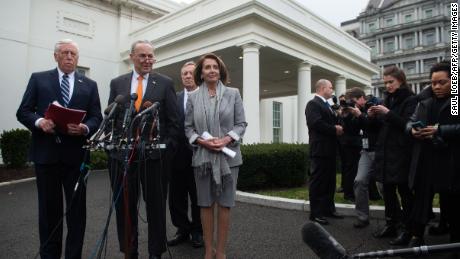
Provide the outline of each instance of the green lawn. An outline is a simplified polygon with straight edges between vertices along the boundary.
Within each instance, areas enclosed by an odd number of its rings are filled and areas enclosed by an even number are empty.
[[[257,191],[255,193],[263,195],[279,197],[295,199],[308,200],[308,189],[305,187],[295,187],[297,188],[281,189],[269,189]],[[343,193],[335,193],[335,203],[353,204],[349,201],[344,199]],[[379,200],[377,201],[370,201],[370,205],[379,205],[383,206],[384,204],[383,200]],[[433,203],[433,207],[439,207],[439,203],[438,194],[436,194]],[[341,175],[337,173],[337,188],[341,183]]]

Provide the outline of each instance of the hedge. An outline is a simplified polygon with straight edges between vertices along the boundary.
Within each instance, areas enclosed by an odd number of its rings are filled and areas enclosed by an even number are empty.
[[[21,168],[25,167],[28,160],[28,152],[31,140],[31,135],[29,130],[23,129],[13,129],[8,131],[4,131],[0,136],[0,145],[3,162],[7,167],[12,168]]]
[[[253,144],[251,145],[242,145],[241,148],[243,159],[243,164],[240,169],[238,180],[238,190],[248,190],[269,188],[278,187],[298,187],[306,184],[307,170],[309,165],[308,152],[308,144]],[[105,152],[99,151],[91,152],[91,169],[104,169],[107,165],[107,157]]]
[[[241,147],[243,158],[243,164],[240,169],[238,180],[238,190],[247,190],[280,187],[298,187],[306,184],[307,170],[309,166],[308,151],[308,145],[304,144],[254,144],[252,145],[244,145]]]

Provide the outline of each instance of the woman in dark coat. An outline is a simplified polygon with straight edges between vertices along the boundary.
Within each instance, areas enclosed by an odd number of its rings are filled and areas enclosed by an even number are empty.
[[[375,164],[376,180],[383,184],[383,192],[385,207],[385,214],[387,222],[384,228],[374,233],[374,238],[389,237],[398,235],[396,239],[389,242],[393,245],[407,245],[411,236],[407,228],[409,221],[409,214],[412,208],[413,196],[408,186],[408,177],[410,161],[411,144],[411,140],[405,133],[406,124],[413,113],[415,109],[417,101],[411,90],[407,87],[405,75],[403,71],[395,66],[385,68],[384,75],[384,82],[386,89],[386,96],[384,100],[384,105],[379,105],[371,107],[368,112],[370,116],[377,116],[382,125],[377,140],[375,154]],[[401,199],[401,206],[397,195],[397,191]]]
[[[443,196],[447,211],[447,221],[449,228],[451,242],[460,242],[460,209],[458,205],[460,200],[460,163],[454,159],[460,159],[460,116],[451,114],[451,67],[449,62],[441,62],[433,66],[430,72],[432,97],[424,100],[419,103],[405,130],[415,139],[412,156],[409,179],[410,186],[415,192],[414,208],[411,214],[412,230],[413,236],[409,245],[418,246],[424,243],[423,239],[424,229],[429,220],[430,211],[433,193],[439,193]],[[415,122],[422,122],[417,126]]]

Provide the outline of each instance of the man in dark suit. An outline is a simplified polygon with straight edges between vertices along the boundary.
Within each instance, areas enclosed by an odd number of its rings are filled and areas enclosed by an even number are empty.
[[[343,134],[343,127],[337,124],[337,119],[336,115],[331,108],[327,100],[332,97],[333,90],[331,82],[321,78],[315,85],[316,93],[315,97],[307,103],[305,112],[309,135],[310,153],[309,197],[311,210],[310,219],[324,225],[329,223],[325,217],[342,218],[335,210],[334,197],[336,181],[336,165],[337,137]]]
[[[172,223],[176,226],[177,230],[176,234],[173,239],[168,241],[168,245],[173,246],[188,240],[191,238],[192,246],[196,248],[203,246],[202,227],[200,217],[200,208],[197,204],[197,194],[192,163],[192,159],[193,151],[185,135],[184,125],[185,117],[185,111],[188,95],[198,90],[193,77],[194,70],[196,66],[193,60],[185,63],[181,69],[181,77],[184,90],[176,94],[177,98],[180,122],[180,131],[179,142],[172,169],[169,192],[169,206]],[[188,212],[189,196],[191,203],[191,212],[192,220],[189,219]]]
[[[58,65],[56,69],[32,74],[16,115],[19,121],[32,132],[32,140],[30,154],[35,166],[36,180],[38,192],[40,251],[41,258],[61,258],[63,226],[60,220],[63,216],[63,189],[67,207],[66,212],[67,234],[65,250],[65,258],[81,258],[86,220],[86,187],[81,183],[74,195],[74,188],[81,175],[80,166],[88,157],[84,157],[85,151],[82,147],[85,143],[88,136],[95,132],[102,119],[97,83],[75,71],[78,62],[79,52],[77,44],[71,40],[63,40],[56,43],[54,51],[54,56]],[[45,112],[50,104],[57,100],[62,106],[86,111],[86,116],[80,124],[68,124],[66,129],[58,131],[54,122],[50,119],[45,119]]]
[[[121,251],[125,254],[125,258],[138,258],[138,207],[140,182],[142,186],[143,198],[146,204],[146,214],[148,225],[148,251],[151,258],[161,258],[161,254],[166,250],[166,211],[167,177],[179,133],[179,126],[176,96],[172,80],[165,76],[152,71],[152,66],[155,61],[152,43],[148,41],[137,41],[132,44],[130,58],[134,65],[133,71],[113,79],[110,84],[110,94],[108,103],[112,103],[118,95],[128,96],[136,92],[138,97],[135,103],[136,113],[140,112],[147,101],[151,103],[160,102],[159,110],[160,142],[166,145],[166,150],[151,150],[144,156],[139,153],[140,149],[135,149],[130,163],[128,172],[124,174],[125,165],[123,152],[114,152],[110,153],[109,169],[116,208],[118,237]],[[119,113],[115,121],[115,136],[119,136],[122,129],[123,113]],[[152,123],[148,122],[146,132],[151,132]],[[137,133],[133,132],[133,137],[136,138]],[[123,182],[124,187],[119,194]],[[133,128],[137,128],[136,124]]]

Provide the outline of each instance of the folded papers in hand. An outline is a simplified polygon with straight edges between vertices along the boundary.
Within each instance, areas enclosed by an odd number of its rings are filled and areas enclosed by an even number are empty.
[[[67,108],[62,106],[56,101],[55,101],[49,105],[45,113],[45,119],[49,119],[53,121],[56,126],[57,130],[62,133],[67,133],[67,124],[78,124],[82,122],[87,112],[83,110],[73,109]]]

